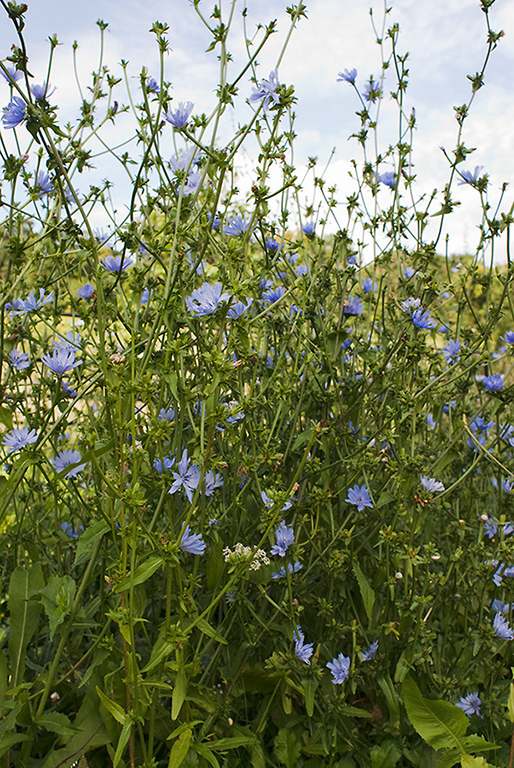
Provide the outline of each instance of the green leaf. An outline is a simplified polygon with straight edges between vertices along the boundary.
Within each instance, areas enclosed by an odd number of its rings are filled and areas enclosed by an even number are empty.
[[[295,765],[301,753],[301,747],[294,733],[288,728],[282,728],[278,733],[275,739],[275,752],[279,761],[287,767],[285,768],[294,768]]]
[[[368,618],[371,622],[372,615],[372,611],[375,600],[375,593],[369,584],[358,564],[354,562],[353,565],[353,570],[358,582],[364,606]]]
[[[314,706],[314,698],[315,692],[318,686],[319,682],[316,678],[311,677],[307,678],[303,681],[303,686],[305,701],[306,711],[308,716],[311,717],[313,716]]]
[[[75,567],[89,560],[90,556],[94,549],[97,541],[103,537],[110,529],[109,525],[104,520],[97,520],[92,525],[88,526],[78,539],[74,563]]]
[[[115,587],[113,591],[117,593],[127,590],[132,585],[134,586],[146,582],[158,569],[164,562],[162,558],[158,556],[151,556],[137,567],[134,573],[130,574],[117,585]]]
[[[53,576],[50,580],[45,588],[41,590],[41,601],[49,618],[50,632],[50,640],[53,640],[56,630],[62,623],[71,610],[76,590],[76,586],[75,582],[71,576],[62,576],[64,577]]]
[[[183,704],[185,698],[187,687],[187,680],[183,663],[181,663],[181,656],[179,662],[179,667],[172,695],[172,708],[171,715],[173,722],[177,719]]]
[[[65,714],[57,712],[48,712],[36,719],[36,724],[40,727],[44,728],[49,731],[64,736],[72,736],[80,730],[71,724],[70,720]]]
[[[26,648],[37,628],[41,612],[41,603],[35,599],[34,594],[44,587],[44,575],[40,564],[36,563],[28,570],[19,565],[12,573],[9,589],[9,606],[10,620],[9,647],[11,680],[10,687],[15,687],[23,679],[25,666]]]
[[[461,709],[448,702],[431,700],[424,698],[416,684],[412,678],[406,677],[402,684],[402,693],[408,717],[411,723],[420,736],[436,750],[443,749],[461,749],[460,754],[464,754],[468,751],[465,746],[465,736],[469,723],[469,719]]]
[[[482,757],[474,757],[470,755],[463,755],[461,759],[461,764],[462,768],[489,768],[489,763]]]
[[[0,737],[0,757],[3,757],[8,750],[13,746],[18,743],[30,741],[33,740],[28,736],[23,734],[17,733],[6,733]]]
[[[124,725],[126,721],[127,717],[126,713],[120,705],[113,701],[102,692],[100,688],[96,685],[96,691],[102,703],[105,707],[110,713],[120,724]]]
[[[193,749],[205,760],[213,766],[213,768],[220,768],[219,763],[213,752],[202,742],[199,742],[193,745]]]
[[[514,683],[511,682],[510,687],[510,691],[508,701],[508,717],[511,723],[514,723]]]
[[[200,619],[197,623],[197,627],[205,634],[210,637],[214,639],[218,642],[223,644],[227,644],[229,642],[219,633],[204,619]]]
[[[206,578],[208,590],[212,591],[216,589],[219,583],[226,566],[223,555],[223,545],[219,544],[210,548],[206,563]]]
[[[129,739],[131,733],[133,722],[131,718],[127,717],[121,731],[120,736],[113,761],[113,768],[117,768]]]
[[[9,431],[13,429],[13,413],[12,409],[2,405],[0,407],[0,421]]]
[[[192,732],[190,728],[187,728],[178,738],[171,749],[169,759],[168,768],[179,768],[188,753],[192,736]]]
[[[361,708],[348,706],[342,706],[340,712],[345,715],[349,717],[370,718],[372,717],[372,714],[366,710]]]
[[[210,749],[216,751],[223,751],[238,748],[242,746],[246,747],[250,747],[256,743],[257,739],[255,736],[249,736],[242,734],[235,736],[222,738],[210,743],[209,744]]]
[[[402,754],[401,750],[396,742],[388,739],[381,744],[373,747],[371,751],[371,768],[395,768]]]

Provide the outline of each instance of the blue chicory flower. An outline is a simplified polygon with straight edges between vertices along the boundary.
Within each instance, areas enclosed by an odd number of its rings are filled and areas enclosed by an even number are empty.
[[[507,614],[510,609],[510,603],[504,604],[503,605],[503,601],[498,599],[494,599],[491,604],[492,610],[496,613],[501,612],[499,613]]]
[[[39,310],[43,305],[49,303],[53,298],[53,292],[50,292],[47,297],[43,288],[41,288],[38,300],[32,292],[26,300],[16,299],[12,306],[10,303],[6,304],[6,308],[11,310],[11,315],[20,315]]]
[[[17,349],[13,349],[9,354],[9,361],[12,367],[19,371],[30,367],[29,354],[21,351]]]
[[[277,555],[281,557],[285,556],[288,548],[293,542],[295,537],[292,525],[287,525],[283,519],[275,532],[276,539],[276,543],[272,546],[270,551],[272,555]]]
[[[12,452],[20,450],[37,441],[39,436],[35,429],[29,430],[28,426],[21,428],[15,428],[4,436],[3,443],[7,448],[8,452]]]
[[[224,234],[232,236],[237,236],[245,233],[249,228],[252,220],[247,220],[245,216],[238,214],[236,214],[224,224],[223,229]]]
[[[281,246],[279,242],[273,238],[266,237],[265,242],[265,246],[267,250],[273,253],[275,253],[279,250]]]
[[[450,339],[446,344],[443,350],[443,355],[445,360],[451,364],[460,360],[461,345],[459,341],[457,340]]]
[[[160,92],[160,88],[157,82],[154,78],[148,76],[146,84],[146,88],[149,93],[159,94]]]
[[[75,360],[76,355],[75,351],[70,351],[59,349],[53,352],[52,357],[48,354],[43,354],[41,358],[43,362],[55,375],[60,376],[72,370],[76,367],[82,364],[83,360]]]
[[[313,653],[313,643],[304,643],[305,638],[300,626],[297,625],[296,629],[295,638],[295,654],[297,657],[308,665],[310,665],[310,659]]]
[[[174,464],[174,458],[168,456],[164,456],[162,460],[157,458],[153,460],[153,465],[157,472],[161,473],[161,474],[165,471],[170,471]]]
[[[357,297],[353,297],[349,296],[345,303],[344,309],[344,313],[350,315],[356,316],[357,315],[362,314],[364,305],[361,299]]]
[[[162,408],[159,412],[158,417],[159,422],[164,421],[171,422],[175,420],[175,409],[171,408],[167,409]]]
[[[396,174],[391,171],[387,171],[382,174],[378,174],[377,179],[378,183],[382,183],[392,189],[394,189],[396,182]]]
[[[227,293],[222,293],[222,285],[218,281],[214,286],[206,282],[198,289],[194,290],[192,294],[185,299],[186,307],[189,311],[193,312],[195,316],[203,316],[215,313],[222,302],[227,301],[231,296]]]
[[[272,499],[263,491],[261,491],[261,498],[266,507],[270,509],[274,506],[276,502]],[[282,513],[286,511],[292,507],[292,503],[290,501],[286,501],[283,505],[281,509]]]
[[[215,489],[223,486],[223,482],[222,478],[218,473],[214,474],[213,470],[208,470],[205,474],[204,479],[205,491],[205,495],[209,497],[213,494]]]
[[[502,375],[498,374],[493,374],[495,375],[486,376],[482,381],[483,384],[488,391],[499,391],[505,386],[505,382],[503,380]]]
[[[253,298],[249,298],[244,301],[239,301],[231,305],[227,313],[227,317],[231,319],[237,319],[245,312],[249,309],[253,302]]]
[[[165,120],[178,129],[184,128],[187,124],[194,106],[193,102],[189,101],[185,103],[180,101],[177,109],[172,112],[165,112]]]
[[[378,649],[378,641],[374,641],[366,650],[362,651],[362,661],[368,661],[373,659]]]
[[[351,661],[350,657],[346,657],[341,653],[335,658],[326,664],[333,676],[332,684],[342,684],[344,680],[346,680],[349,674]]]
[[[89,299],[94,294],[95,290],[94,286],[88,283],[85,284],[85,285],[78,289],[77,294],[79,298]]]
[[[273,304],[277,302],[285,295],[286,291],[281,285],[276,288],[270,289],[264,292],[262,296],[262,300],[267,303]]]
[[[180,546],[184,552],[190,553],[196,555],[200,555],[204,553],[206,548],[206,545],[201,534],[191,534],[189,523],[185,529],[180,542]]]
[[[371,77],[370,81],[365,84],[363,94],[364,97],[368,102],[375,103],[377,98],[381,97],[381,91],[379,82],[374,80]]]
[[[401,303],[401,308],[403,312],[407,312],[411,313],[412,309],[416,309],[421,307],[421,300],[418,298],[410,297]]]
[[[75,540],[79,538],[80,533],[84,531],[84,527],[80,524],[75,530],[69,522],[64,522],[60,525],[62,530],[66,535]]]
[[[477,692],[466,695],[466,697],[461,697],[459,702],[455,705],[464,711],[466,715],[470,716],[475,714],[481,717],[480,711],[481,703],[482,703],[479,697]]]
[[[102,266],[108,271],[112,273],[120,273],[125,271],[132,267],[136,264],[136,257],[132,254],[117,254],[107,256],[102,259]]]
[[[357,69],[354,68],[350,70],[346,69],[343,71],[338,73],[337,82],[345,81],[351,84],[355,84],[355,82],[357,75]]]
[[[63,351],[76,353],[79,348],[80,350],[81,338],[80,334],[74,335],[73,331],[68,331],[66,334],[66,338],[61,337],[57,340],[52,340],[52,344],[58,349]]]
[[[300,562],[296,561],[294,564],[288,563],[287,568],[290,575],[296,573],[304,567]],[[276,580],[277,579],[286,578],[286,570],[283,565],[278,572],[272,572],[272,579]]]
[[[20,80],[23,76],[23,72],[14,68],[14,67],[4,62],[3,64],[8,73],[8,76],[4,71],[4,69],[0,69],[0,74],[10,85],[12,80],[16,82]]]
[[[48,174],[43,171],[39,171],[37,175],[35,188],[35,192],[40,200],[41,199],[54,191],[54,187]]]
[[[41,100],[46,99],[54,93],[57,87],[53,87],[45,81],[40,85],[34,84],[30,86],[30,89],[32,94],[36,100]]]
[[[503,616],[501,612],[495,614],[493,623],[493,627],[496,635],[502,639],[509,640],[514,639],[514,631],[511,629],[509,624]]]
[[[13,96],[13,100],[3,110],[2,122],[5,129],[12,129],[22,124],[26,119],[27,115],[26,111],[27,107],[26,102],[21,98],[17,96]]]
[[[85,469],[86,464],[79,464],[82,457],[80,453],[76,450],[63,450],[58,453],[59,454],[50,461],[58,474],[71,465],[78,464],[78,465],[69,470],[65,476],[66,479],[75,477]]]
[[[457,183],[460,185],[469,184],[474,185],[478,181],[480,174],[483,169],[483,166],[476,166],[473,172],[466,170],[461,172],[462,179]]]
[[[509,345],[514,345],[514,331],[509,331],[505,333],[505,337],[501,337],[503,341]]]
[[[442,482],[438,481],[433,478],[429,478],[422,475],[420,478],[423,486],[427,491],[432,492],[445,491],[444,486]]]
[[[345,500],[346,502],[356,506],[359,512],[363,511],[365,507],[373,508],[373,503],[366,485],[360,486],[356,485],[352,488],[348,489],[348,495]]]
[[[368,277],[364,279],[363,284],[363,289],[365,293],[369,293],[374,292],[377,290],[377,283],[372,280],[372,279]]]
[[[308,238],[312,238],[314,235],[316,224],[312,219],[311,219],[303,225],[302,229],[304,233]]]
[[[74,398],[78,397],[78,393],[69,383],[69,382],[62,380],[61,385],[62,383],[62,388],[66,396],[70,398]]]
[[[424,330],[431,329],[437,326],[437,321],[430,316],[429,310],[423,311],[421,307],[411,312],[411,318],[415,326],[419,328]]]
[[[258,85],[256,90],[254,87],[254,92],[250,95],[249,100],[253,102],[261,101],[265,112],[269,112],[270,101],[273,101],[274,105],[278,105],[280,102],[280,98],[276,91],[279,85],[278,74],[277,69],[270,71],[269,80],[263,79]]]
[[[177,472],[173,472],[174,481],[168,493],[173,494],[177,492],[182,487],[190,503],[192,502],[193,492],[197,489],[201,475],[201,469],[195,465],[189,465],[187,451],[187,449],[184,449],[182,457],[177,466]]]

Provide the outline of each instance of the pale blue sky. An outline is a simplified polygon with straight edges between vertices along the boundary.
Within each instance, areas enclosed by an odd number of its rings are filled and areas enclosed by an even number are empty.
[[[61,44],[51,80],[59,89],[55,97],[68,120],[77,112],[78,98],[71,70],[71,44],[78,40],[80,65],[85,75],[96,66],[99,36],[95,21],[100,18],[109,23],[106,60],[114,75],[120,71],[119,61],[126,58],[135,85],[142,65],[157,76],[158,56],[150,27],[155,20],[168,22],[171,51],[166,63],[166,78],[172,82],[174,100],[194,100],[196,111],[208,111],[216,84],[216,54],[205,54],[210,39],[188,0],[89,0],[74,3],[71,13],[69,0],[32,0],[27,15],[26,36],[36,83],[44,79],[49,34],[56,33]],[[382,23],[383,3],[376,0],[307,0],[308,18],[298,25],[279,71],[280,81],[294,84],[297,97],[298,164],[315,155],[323,166],[334,146],[337,151],[327,176],[330,183],[337,183],[344,199],[350,158],[360,159],[359,146],[347,138],[360,127],[355,113],[360,107],[350,85],[335,82],[339,70],[357,67],[360,88],[371,74],[379,75],[380,60],[370,21],[369,8],[372,4],[377,24]],[[408,111],[415,106],[418,125],[415,140],[415,168],[423,190],[428,193],[445,185],[447,164],[439,147],[453,148],[457,132],[452,106],[468,101],[470,89],[466,76],[480,69],[485,51],[486,23],[478,0],[390,0],[389,24],[400,23],[400,52],[409,51],[410,84],[406,100]],[[478,148],[463,168],[483,165],[490,176],[491,202],[493,206],[503,181],[514,181],[514,107],[511,74],[514,70],[514,4],[500,0],[490,10],[493,30],[505,29],[506,36],[492,55],[486,75],[486,87],[478,92],[464,136],[465,144]],[[275,0],[248,0],[248,29],[277,18],[278,31],[259,59],[261,76],[268,77],[287,29],[286,3]],[[454,189],[461,206],[449,229],[455,251],[473,248],[477,238],[475,228],[478,212],[474,190],[461,186]],[[393,106],[387,97],[382,106],[384,148],[393,137]],[[15,39],[6,18],[0,25],[0,53],[5,57]],[[236,34],[231,49],[237,62],[243,53],[240,13],[243,3],[238,3]],[[213,3],[202,0],[200,7],[208,17]],[[508,190],[502,210],[513,201],[512,190]],[[230,5],[222,0],[223,13]]]

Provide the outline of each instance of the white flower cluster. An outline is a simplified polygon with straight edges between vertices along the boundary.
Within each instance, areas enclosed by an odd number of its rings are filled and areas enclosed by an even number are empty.
[[[245,546],[239,542],[235,545],[234,552],[227,546],[223,551],[225,562],[230,562],[234,564],[241,562],[249,562],[249,566],[250,570],[259,570],[261,566],[270,564],[270,560],[263,549],[257,549],[254,547]]]

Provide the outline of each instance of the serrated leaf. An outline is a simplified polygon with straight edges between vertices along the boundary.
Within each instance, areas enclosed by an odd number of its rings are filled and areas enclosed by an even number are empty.
[[[443,749],[461,749],[460,754],[464,754],[468,751],[465,746],[465,736],[469,723],[469,719],[459,707],[444,701],[427,699],[423,697],[418,687],[412,678],[406,677],[402,684],[403,697],[408,717],[411,723],[420,736],[436,750]]]
[[[279,761],[287,767],[285,768],[294,768],[297,761],[301,753],[301,747],[295,734],[289,728],[282,728],[279,731],[275,739],[275,752]]]
[[[42,715],[36,719],[36,724],[40,727],[42,727],[51,732],[66,736],[72,736],[80,730],[71,724],[70,720],[65,714],[57,712],[51,712]]]
[[[371,751],[371,768],[395,768],[402,754],[401,750],[396,742],[389,739],[380,744],[373,747]]]
[[[61,625],[70,612],[72,607],[76,590],[76,584],[72,577],[67,575],[61,577],[55,576],[51,578],[46,587],[41,590],[41,602],[42,602],[49,620],[50,634],[50,640],[52,640],[58,627]]]

